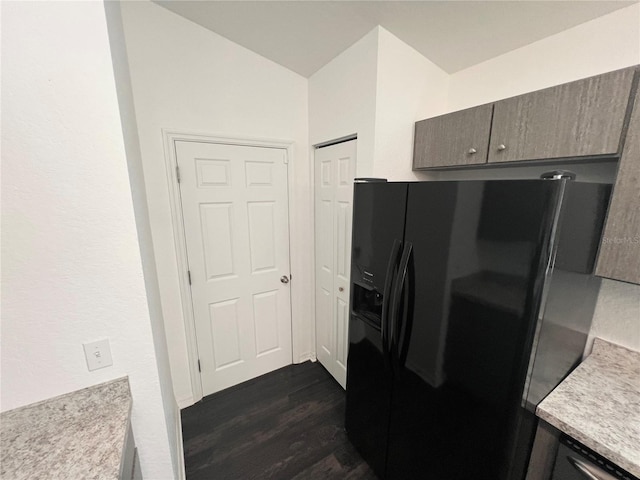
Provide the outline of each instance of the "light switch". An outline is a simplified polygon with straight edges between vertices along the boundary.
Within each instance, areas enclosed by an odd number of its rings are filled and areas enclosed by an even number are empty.
[[[83,344],[84,349],[87,362],[88,370],[91,371],[110,366],[113,364],[108,338],[97,341]]]

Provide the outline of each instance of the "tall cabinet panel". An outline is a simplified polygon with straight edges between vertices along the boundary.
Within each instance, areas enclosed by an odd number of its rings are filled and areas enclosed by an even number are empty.
[[[620,164],[616,183],[608,215],[596,270],[596,275],[623,281],[640,284],[640,95],[636,95],[634,107]]]
[[[500,101],[495,103],[488,163],[604,155],[614,155],[618,153],[635,69],[629,68],[549,88]]]

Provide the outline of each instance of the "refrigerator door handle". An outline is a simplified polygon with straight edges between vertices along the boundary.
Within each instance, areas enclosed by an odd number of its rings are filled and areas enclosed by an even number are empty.
[[[413,310],[415,274],[412,254],[410,254],[406,282],[402,289],[403,295],[403,307],[401,319],[398,328],[398,340],[397,349],[400,368],[404,368],[407,359],[413,319]]]
[[[401,303],[400,299],[406,280],[409,260],[411,255],[413,246],[411,242],[405,242],[405,243],[396,278],[394,282],[394,291],[391,302],[390,327],[391,332],[390,336],[391,346],[397,346],[396,338],[398,327],[398,316]]]
[[[583,475],[585,479],[592,480],[616,480],[616,477],[593,465],[588,464],[580,459],[572,456],[567,456],[567,459],[572,466]]]
[[[391,251],[388,262],[383,293],[383,300],[381,318],[381,335],[383,348],[387,353],[390,349],[388,331],[388,324],[389,298],[391,294],[393,283],[393,279],[398,261],[398,254],[402,244],[399,240],[395,239],[391,249]]]

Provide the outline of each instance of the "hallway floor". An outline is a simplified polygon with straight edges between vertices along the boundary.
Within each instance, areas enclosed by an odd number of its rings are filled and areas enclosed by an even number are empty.
[[[326,479],[375,480],[375,476],[348,441],[344,429],[345,392],[319,363],[307,362],[299,365],[291,365],[210,396],[198,403],[182,411],[182,419],[187,480],[277,479],[281,480],[296,479],[303,480]]]

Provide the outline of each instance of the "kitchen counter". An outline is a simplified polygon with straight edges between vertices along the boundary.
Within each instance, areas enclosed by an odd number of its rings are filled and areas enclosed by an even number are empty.
[[[131,406],[131,397],[127,378],[121,378],[0,414],[0,477],[14,480],[40,478],[57,479],[119,479],[121,463],[129,426]]]
[[[584,361],[551,393],[538,406],[536,412],[540,418],[635,475],[640,477],[640,353],[596,339],[590,356]]]

